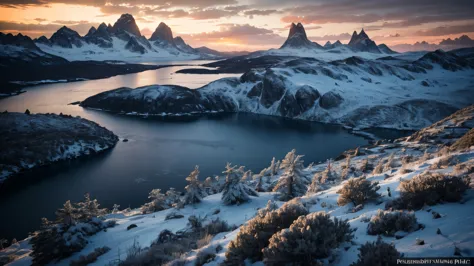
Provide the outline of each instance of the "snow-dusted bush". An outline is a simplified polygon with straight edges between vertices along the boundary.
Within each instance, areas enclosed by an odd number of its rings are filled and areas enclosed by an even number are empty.
[[[283,265],[286,263],[290,263],[298,265],[314,265],[315,260],[325,258],[329,256],[332,249],[338,247],[341,243],[349,241],[353,238],[353,231],[347,221],[343,221],[336,218],[332,219],[329,215],[324,212],[317,212],[304,216],[300,216],[288,229],[284,229],[275,234],[270,238],[268,247],[263,250],[265,265]]]
[[[377,235],[382,234],[388,236],[394,236],[397,231],[412,232],[418,228],[418,224],[414,212],[396,211],[387,211],[379,210],[377,214],[372,217],[368,225],[367,230],[368,235]]]
[[[395,157],[395,153],[391,153],[391,154],[388,159],[385,165],[384,164],[383,172],[385,172],[391,169],[396,166],[395,165],[394,159]]]
[[[225,205],[239,204],[250,200],[250,196],[258,196],[258,193],[254,189],[250,187],[245,183],[241,181],[241,176],[243,173],[243,168],[236,169],[236,166],[232,166],[228,163],[224,172],[222,172],[226,174],[226,180],[222,194],[222,200]]]
[[[262,249],[267,246],[272,235],[281,230],[290,226],[299,216],[308,214],[308,211],[300,201],[293,200],[286,203],[280,208],[277,210],[269,212],[263,217],[257,216],[250,220],[246,225],[242,226],[235,239],[229,243],[228,249],[226,253],[225,265],[241,265],[245,259],[249,259],[253,261],[257,261],[262,259]]]
[[[219,219],[220,218],[213,219],[210,223],[206,224],[202,227],[204,234],[215,235],[216,235],[222,232],[226,232],[231,231],[231,226],[229,226],[227,222]]]
[[[183,205],[181,199],[181,193],[174,188],[170,188],[165,194],[166,195],[166,199],[165,201],[167,206],[179,209],[183,207]]]
[[[468,184],[468,180],[462,177],[450,176],[440,173],[425,172],[409,180],[403,180],[400,184],[400,198],[391,206],[398,209],[414,209],[416,210],[421,208],[425,205],[434,205],[440,202],[455,202],[461,200],[464,193],[469,187]]]
[[[375,167],[372,173],[372,174],[376,175],[377,174],[381,174],[383,172],[384,166],[383,161],[381,158],[378,163]]]
[[[161,194],[161,189],[153,189],[149,194],[148,198],[152,200],[151,202],[147,203],[141,207],[141,210],[143,214],[156,212],[159,211],[164,210],[169,208],[166,195],[162,193]]]
[[[368,158],[367,158],[363,160],[360,167],[360,171],[363,173],[364,173],[369,170],[370,166],[369,167],[369,162]]]
[[[352,156],[350,155],[349,154],[346,158],[346,160],[345,165],[340,177],[342,181],[343,180],[346,179],[351,171],[351,162]]]
[[[79,259],[71,261],[70,266],[85,266],[90,264],[96,261],[98,257],[110,251],[110,248],[106,246],[104,246],[102,247],[93,249],[95,250],[85,256],[83,255],[80,256]]]
[[[200,183],[198,179],[199,172],[199,168],[196,164],[195,168],[186,179],[187,183],[189,184],[185,187],[186,193],[182,201],[186,204],[192,204],[201,202],[202,198],[207,195],[206,194],[205,192],[202,188]]]
[[[107,213],[107,209],[99,209],[100,205],[97,200],[98,199],[91,199],[89,193],[85,193],[84,196],[84,200],[76,204],[77,206],[77,220],[80,221],[85,221],[89,220],[94,217],[98,217],[103,215]]]
[[[275,201],[269,200],[264,208],[258,210],[257,215],[258,216],[262,218],[269,212],[273,211],[277,209],[278,209],[278,205],[274,202]]]
[[[368,181],[364,176],[359,178],[353,178],[347,181],[340,190],[336,191],[340,195],[337,201],[339,206],[343,206],[349,203],[353,203],[355,206],[366,203],[368,201],[374,200],[381,196],[376,192],[380,187],[378,186],[378,182],[372,182]]]
[[[195,266],[202,266],[214,260],[216,256],[215,252],[212,251],[214,250],[208,249],[203,249],[205,250],[200,250],[196,255]]]
[[[441,158],[430,166],[430,169],[433,170],[440,169],[444,169],[448,167],[456,164],[460,162],[459,161],[457,157],[453,155],[448,155],[446,156]]]
[[[358,260],[351,264],[350,266],[383,266],[396,265],[397,259],[402,257],[400,253],[396,250],[394,245],[386,243],[382,241],[381,237],[379,237],[376,242],[368,242],[359,248]]]
[[[285,169],[285,173],[281,176],[273,190],[275,192],[280,192],[280,200],[288,200],[300,196],[304,195],[307,190],[307,179],[303,176],[302,171],[304,167],[302,158],[303,156],[295,154],[296,150],[292,150],[292,151],[288,153],[281,163],[283,169]]]
[[[451,151],[459,151],[468,150],[470,147],[474,146],[474,129],[472,129],[469,131],[455,142],[450,148]]]
[[[87,237],[105,229],[109,227],[113,227],[116,224],[112,221],[104,222],[97,218],[92,218],[85,222],[79,222],[72,225],[67,225],[60,223],[54,223],[49,221],[43,217],[41,229],[33,234],[30,243],[32,246],[32,252],[30,255],[33,259],[33,263],[36,265],[45,265],[53,261],[68,257],[75,252],[82,250],[88,244]]]

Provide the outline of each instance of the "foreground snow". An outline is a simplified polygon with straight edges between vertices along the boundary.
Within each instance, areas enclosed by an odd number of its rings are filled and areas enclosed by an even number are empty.
[[[454,165],[438,168],[433,165],[449,156],[455,159],[457,164],[463,163],[474,166],[474,146],[461,151],[441,152],[439,144],[451,145],[474,127],[474,106],[470,106],[407,138],[360,148],[357,155],[352,158],[351,166],[359,170],[363,160],[368,158],[372,164],[394,155],[393,166],[379,174],[366,174],[368,180],[379,182],[381,198],[378,203],[368,203],[361,209],[353,213],[351,204],[342,207],[337,205],[338,191],[346,181],[335,180],[328,183],[326,189],[315,194],[308,194],[300,199],[309,207],[310,212],[324,211],[335,217],[349,220],[351,227],[356,229],[355,237],[348,250],[335,250],[338,259],[331,265],[347,266],[357,259],[358,248],[367,241],[375,241],[377,237],[366,234],[367,222],[380,209],[384,208],[385,203],[399,196],[398,186],[401,180],[408,180],[421,173],[428,171],[459,175],[459,170],[454,170]],[[107,216],[107,219],[115,219],[119,225],[105,232],[101,232],[89,238],[89,243],[84,250],[67,259],[60,261],[57,265],[68,265],[70,261],[87,254],[99,247],[108,246],[112,250],[101,256],[92,265],[114,265],[125,258],[129,247],[136,241],[143,247],[148,247],[157,237],[162,230],[167,229],[174,232],[187,227],[187,218],[192,215],[204,218],[204,224],[218,218],[226,221],[231,225],[240,226],[256,215],[258,209],[264,207],[267,201],[276,197],[275,193],[259,193],[259,197],[252,197],[251,201],[237,206],[223,206],[221,199],[221,192],[204,198],[203,202],[193,205],[189,205],[178,211],[185,216],[179,219],[165,220],[166,215],[174,210],[170,209],[150,214],[142,215],[138,209]],[[440,204],[424,208],[415,212],[418,223],[424,224],[424,228],[410,233],[399,239],[392,237],[383,237],[385,242],[394,243],[398,251],[404,254],[406,258],[415,257],[452,257],[456,246],[464,257],[474,253],[474,223],[469,222],[474,218],[474,199],[473,182],[471,188],[466,193],[461,202]],[[208,245],[184,254],[188,265],[194,265],[197,251],[220,245],[223,249],[217,252],[215,259],[205,265],[218,265],[224,261],[228,243],[235,238],[240,229],[216,235]],[[25,239],[1,252],[0,255],[11,254],[17,259],[9,265],[29,265],[32,259],[28,255],[30,247]],[[326,164],[312,164],[303,171],[304,175],[310,177],[326,168]],[[346,160],[340,160],[333,163],[331,169],[339,175]],[[266,184],[275,183],[282,174],[281,169],[274,177],[264,177]],[[402,167],[401,159],[411,155],[414,159]],[[415,245],[416,238],[426,241],[424,245]],[[442,217],[434,220],[432,211],[438,212]],[[136,228],[126,230],[130,224],[137,224]],[[354,154],[355,150],[349,150],[343,154]],[[422,158],[425,152],[429,154],[430,158]],[[386,191],[390,187],[391,197]],[[255,184],[256,180],[252,180],[250,184]],[[263,265],[260,261],[254,265]],[[276,202],[280,207],[283,202]],[[437,234],[438,228],[443,233]],[[411,171],[401,171],[407,168]],[[356,171],[350,177],[356,176]]]

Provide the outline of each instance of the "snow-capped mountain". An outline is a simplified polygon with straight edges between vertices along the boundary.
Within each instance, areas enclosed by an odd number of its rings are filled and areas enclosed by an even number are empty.
[[[342,44],[338,39],[335,43],[326,42],[324,46],[310,40],[308,38],[303,25],[300,23],[292,23],[290,27],[288,38],[279,49],[272,49],[262,52],[254,53],[250,56],[272,55],[287,56],[312,57],[327,61],[343,59],[352,56],[360,56],[366,58],[374,59],[396,53],[384,44],[377,45],[374,41],[370,39],[363,29],[362,29],[360,33],[354,32],[351,39],[348,44]]]
[[[307,37],[305,30],[302,24],[300,23],[296,24],[292,23],[290,27],[290,29],[288,37],[284,44],[281,47],[281,49],[288,48],[301,48],[312,49],[310,48],[322,49],[323,47],[315,42],[311,42]]]
[[[142,36],[133,16],[129,14],[124,14],[112,25],[103,23],[97,27],[91,27],[86,36],[81,36],[75,31],[65,26],[61,28],[48,39],[43,36],[34,41],[42,51],[63,57],[69,60],[121,60],[125,61],[174,60],[208,59],[215,58],[215,55],[204,53],[191,47],[180,37],[173,38],[172,30],[165,23],[161,22],[152,35],[150,39]]]
[[[370,39],[363,29],[362,29],[360,33],[358,35],[356,31],[354,31],[350,41],[349,40],[348,46],[358,51],[364,52],[377,53],[381,53],[381,52],[374,41]]]

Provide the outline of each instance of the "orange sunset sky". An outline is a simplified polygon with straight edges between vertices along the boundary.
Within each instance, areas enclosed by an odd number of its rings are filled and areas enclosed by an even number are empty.
[[[383,0],[350,1],[345,0],[159,0],[0,0],[0,32],[22,33],[31,37],[50,36],[61,26],[65,25],[84,35],[92,25],[97,27],[101,22],[114,23],[124,13],[129,13],[134,16],[142,34],[149,37],[162,20],[172,28],[174,36],[180,36],[193,47],[206,46],[223,51],[242,50],[252,51],[279,47],[284,41],[288,33],[288,27],[291,22],[302,22],[306,29],[308,38],[321,44],[339,39],[346,44],[354,30],[359,31],[363,27],[372,39],[379,43],[385,43],[390,46],[400,44],[410,44],[420,41],[439,43],[442,39],[459,37],[462,33],[474,38],[474,0]]]

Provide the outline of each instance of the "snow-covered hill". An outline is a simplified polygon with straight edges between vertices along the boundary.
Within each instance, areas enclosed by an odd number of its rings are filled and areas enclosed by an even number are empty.
[[[377,240],[377,235],[369,235],[367,229],[376,221],[379,210],[390,209],[392,203],[401,196],[401,184],[423,175],[440,175],[446,178],[472,179],[474,166],[474,148],[472,140],[472,128],[474,124],[474,106],[470,106],[409,137],[390,142],[385,142],[344,152],[340,159],[330,164],[316,163],[299,170],[301,177],[316,180],[329,171],[328,180],[319,182],[319,192],[309,192],[298,199],[310,213],[323,211],[333,217],[348,221],[351,228],[355,230],[353,239],[330,251],[329,256],[321,261],[335,265],[346,266],[357,260],[360,245]],[[59,261],[57,265],[65,265],[91,253],[97,248],[106,246],[111,250],[99,256],[89,265],[129,265],[130,261],[140,265],[161,259],[170,260],[176,259],[176,265],[196,265],[199,259],[201,265],[220,265],[226,258],[230,242],[236,239],[239,233],[262,208],[278,208],[283,203],[277,200],[266,207],[267,200],[276,198],[275,192],[260,192],[258,197],[252,197],[251,201],[237,205],[224,205],[221,200],[222,192],[205,197],[201,202],[177,210],[169,209],[149,214],[141,214],[139,210],[126,210],[107,215],[107,221],[114,220],[117,225],[87,238],[86,247],[70,257]],[[382,240],[393,245],[405,258],[418,257],[469,257],[474,251],[474,224],[468,221],[473,220],[474,196],[472,181],[465,192],[457,192],[460,199],[449,202],[439,202],[410,212],[416,219],[417,227],[408,232],[398,231],[393,235],[386,232],[381,235]],[[337,201],[341,196],[339,191],[351,180],[364,175],[369,182],[378,182],[377,192],[380,196],[375,200],[356,206],[351,203],[342,206]],[[273,164],[259,174],[241,181],[251,186],[259,182],[261,190],[268,190],[286,176],[285,166],[279,168]],[[238,227],[234,230],[226,228],[199,240],[195,246],[174,237],[173,233],[186,237],[199,228],[191,225],[196,219],[204,226],[208,224],[217,226],[221,220]],[[29,265],[32,259],[29,255],[32,248],[25,239],[0,252],[0,256],[9,256],[13,261],[8,265]],[[248,259],[244,265],[262,265],[262,261],[252,264]],[[168,254],[173,250],[184,250],[181,254]],[[165,229],[171,231],[164,235]],[[470,135],[470,142],[465,140]]]
[[[240,79],[234,78],[220,79],[196,90],[175,86],[149,86],[135,89],[125,88],[104,92],[84,100],[81,104],[84,107],[96,108],[119,113],[130,113],[142,115],[180,115],[194,113],[219,112],[248,112],[330,123],[338,123],[357,128],[380,127],[403,129],[417,129],[427,126],[459,109],[474,102],[474,63],[470,60],[450,52],[436,51],[427,54],[417,60],[409,62],[395,58],[384,58],[377,60],[369,60],[358,57],[351,57],[347,59],[327,62],[311,58],[284,57],[267,60],[271,65],[264,69],[253,69],[242,75]]]
[[[0,113],[0,143],[2,147],[0,151],[0,184],[10,177],[17,173],[37,167],[96,153],[112,148],[118,140],[118,137],[108,130],[91,121],[84,119],[65,115],[41,114]]]

